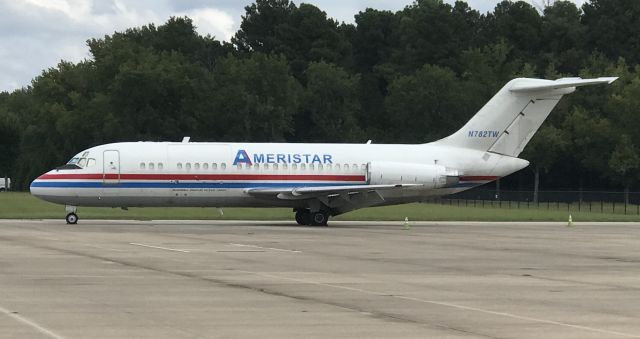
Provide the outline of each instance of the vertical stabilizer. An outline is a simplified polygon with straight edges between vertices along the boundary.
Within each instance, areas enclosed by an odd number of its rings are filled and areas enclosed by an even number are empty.
[[[563,95],[573,92],[575,87],[594,84],[609,83],[615,81],[617,77],[604,77],[594,79],[564,78],[553,81],[540,79],[520,78],[514,79],[509,82],[475,115],[459,130],[450,136],[434,142],[438,144],[492,152],[515,157],[520,154]]]

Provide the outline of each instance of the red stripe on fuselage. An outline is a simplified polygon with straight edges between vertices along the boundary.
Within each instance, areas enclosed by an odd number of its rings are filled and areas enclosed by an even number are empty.
[[[491,181],[499,179],[499,177],[497,176],[463,176],[459,177],[460,182],[461,181]]]
[[[120,174],[119,180],[257,180],[290,181],[365,181],[365,176],[361,175],[274,175],[252,174]],[[44,174],[37,179],[44,180],[77,179],[93,180],[112,179],[118,179],[118,174],[67,174]]]

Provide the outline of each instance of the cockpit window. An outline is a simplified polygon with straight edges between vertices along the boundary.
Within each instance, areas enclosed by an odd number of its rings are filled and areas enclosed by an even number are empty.
[[[90,152],[86,151],[81,154],[77,155],[70,160],[66,165],[73,165],[79,168],[82,168],[94,166],[96,162],[94,158],[88,158]]]

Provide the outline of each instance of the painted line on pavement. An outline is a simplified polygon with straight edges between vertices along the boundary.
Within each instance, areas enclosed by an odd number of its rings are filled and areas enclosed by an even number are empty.
[[[40,333],[52,338],[59,339],[66,339],[62,336],[57,334],[52,331],[21,315],[16,312],[10,311],[0,306],[0,313],[6,314],[8,316],[34,329]]]
[[[164,250],[171,251],[186,253],[190,253],[190,251],[188,250],[176,249],[164,247],[150,245],[138,243],[128,243],[131,245],[139,246],[144,247],[158,249]]]
[[[247,244],[229,243],[229,245],[240,247],[246,247],[263,249],[270,250],[286,252],[299,253],[303,252],[298,250],[293,250],[277,248],[269,247],[265,247],[254,245]]]

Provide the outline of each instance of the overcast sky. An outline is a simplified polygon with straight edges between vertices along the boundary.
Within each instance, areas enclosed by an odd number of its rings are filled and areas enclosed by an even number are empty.
[[[56,66],[61,59],[77,62],[90,57],[86,43],[86,39],[99,37],[131,27],[144,25],[152,22],[159,25],[165,22],[169,17],[187,15],[193,19],[201,35],[210,34],[219,39],[228,40],[238,29],[245,6],[253,2],[241,0],[0,0],[0,91],[10,91],[30,84],[31,80],[45,69]],[[353,16],[358,12],[368,7],[379,9],[398,10],[413,2],[412,0],[305,0],[294,3],[306,2],[314,4],[338,21],[353,22]],[[466,0],[470,6],[482,12],[492,11],[499,0]],[[586,0],[572,0],[580,5]],[[539,3],[543,0],[528,0]],[[451,3],[455,0],[444,0]]]

